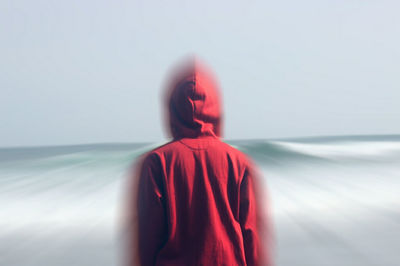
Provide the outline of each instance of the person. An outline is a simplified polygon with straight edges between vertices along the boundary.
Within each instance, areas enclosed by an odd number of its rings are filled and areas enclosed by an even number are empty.
[[[270,265],[271,260],[263,237],[267,231],[264,209],[260,201],[261,194],[257,171],[248,157],[238,150],[225,143],[221,139],[222,109],[218,84],[211,71],[195,58],[175,72],[166,95],[166,105],[172,141],[145,154],[138,164],[139,171],[135,176],[136,183],[132,206],[136,221],[131,233],[128,260],[129,265],[242,265]]]

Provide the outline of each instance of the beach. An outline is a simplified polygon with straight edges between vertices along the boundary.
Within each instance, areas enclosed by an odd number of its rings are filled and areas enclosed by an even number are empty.
[[[274,241],[273,255],[277,266],[380,265],[391,266],[400,265],[398,250],[400,242],[400,136],[340,136],[288,139],[227,141],[232,145],[246,153],[255,161],[263,175],[263,192],[267,197]],[[18,266],[49,265],[121,265],[124,231],[122,224],[124,213],[123,208],[131,166],[138,156],[162,143],[137,143],[133,144],[99,144],[47,147],[0,148],[0,265]]]

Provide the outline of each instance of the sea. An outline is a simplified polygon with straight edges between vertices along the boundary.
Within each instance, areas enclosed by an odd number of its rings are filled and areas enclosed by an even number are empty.
[[[400,260],[400,135],[373,135],[369,136],[339,136],[225,141],[252,157],[262,174],[262,190],[265,195],[271,225],[270,229],[273,240],[268,248],[276,266],[323,266],[327,265],[354,266],[399,266]],[[123,239],[126,234],[123,224],[126,217],[126,197],[134,163],[140,155],[163,143],[120,143],[116,144],[95,144],[60,146],[0,148],[0,265],[11,266],[104,266],[122,265],[124,249]]]

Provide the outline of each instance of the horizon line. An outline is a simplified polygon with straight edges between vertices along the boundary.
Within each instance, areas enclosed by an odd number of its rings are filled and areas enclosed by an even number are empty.
[[[220,138],[224,141],[228,142],[249,141],[263,141],[267,140],[272,141],[279,141],[296,140],[321,139],[346,138],[353,138],[360,137],[358,138],[379,137],[393,137],[400,138],[400,134],[353,134],[351,135],[310,135],[294,137],[274,138],[248,138],[234,139],[230,139]],[[160,145],[170,141],[172,139],[167,139],[164,141],[154,141],[132,142],[100,142],[86,143],[64,144],[36,145],[18,146],[1,146],[0,150],[14,149],[31,148],[33,149],[38,148],[50,148],[63,147],[86,146],[90,146],[105,145],[103,146],[112,145],[150,145],[160,143]]]

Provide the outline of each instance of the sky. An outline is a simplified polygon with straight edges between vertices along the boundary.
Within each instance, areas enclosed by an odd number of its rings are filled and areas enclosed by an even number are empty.
[[[172,1],[73,0],[65,1],[43,0],[1,0],[0,6],[0,147],[55,145],[112,142],[162,142],[168,138],[163,123],[161,95],[169,69],[188,54],[196,54],[210,66],[217,76],[222,90],[225,116],[224,139],[284,138],[306,136],[369,134],[400,134],[400,2],[380,0],[231,1]]]

